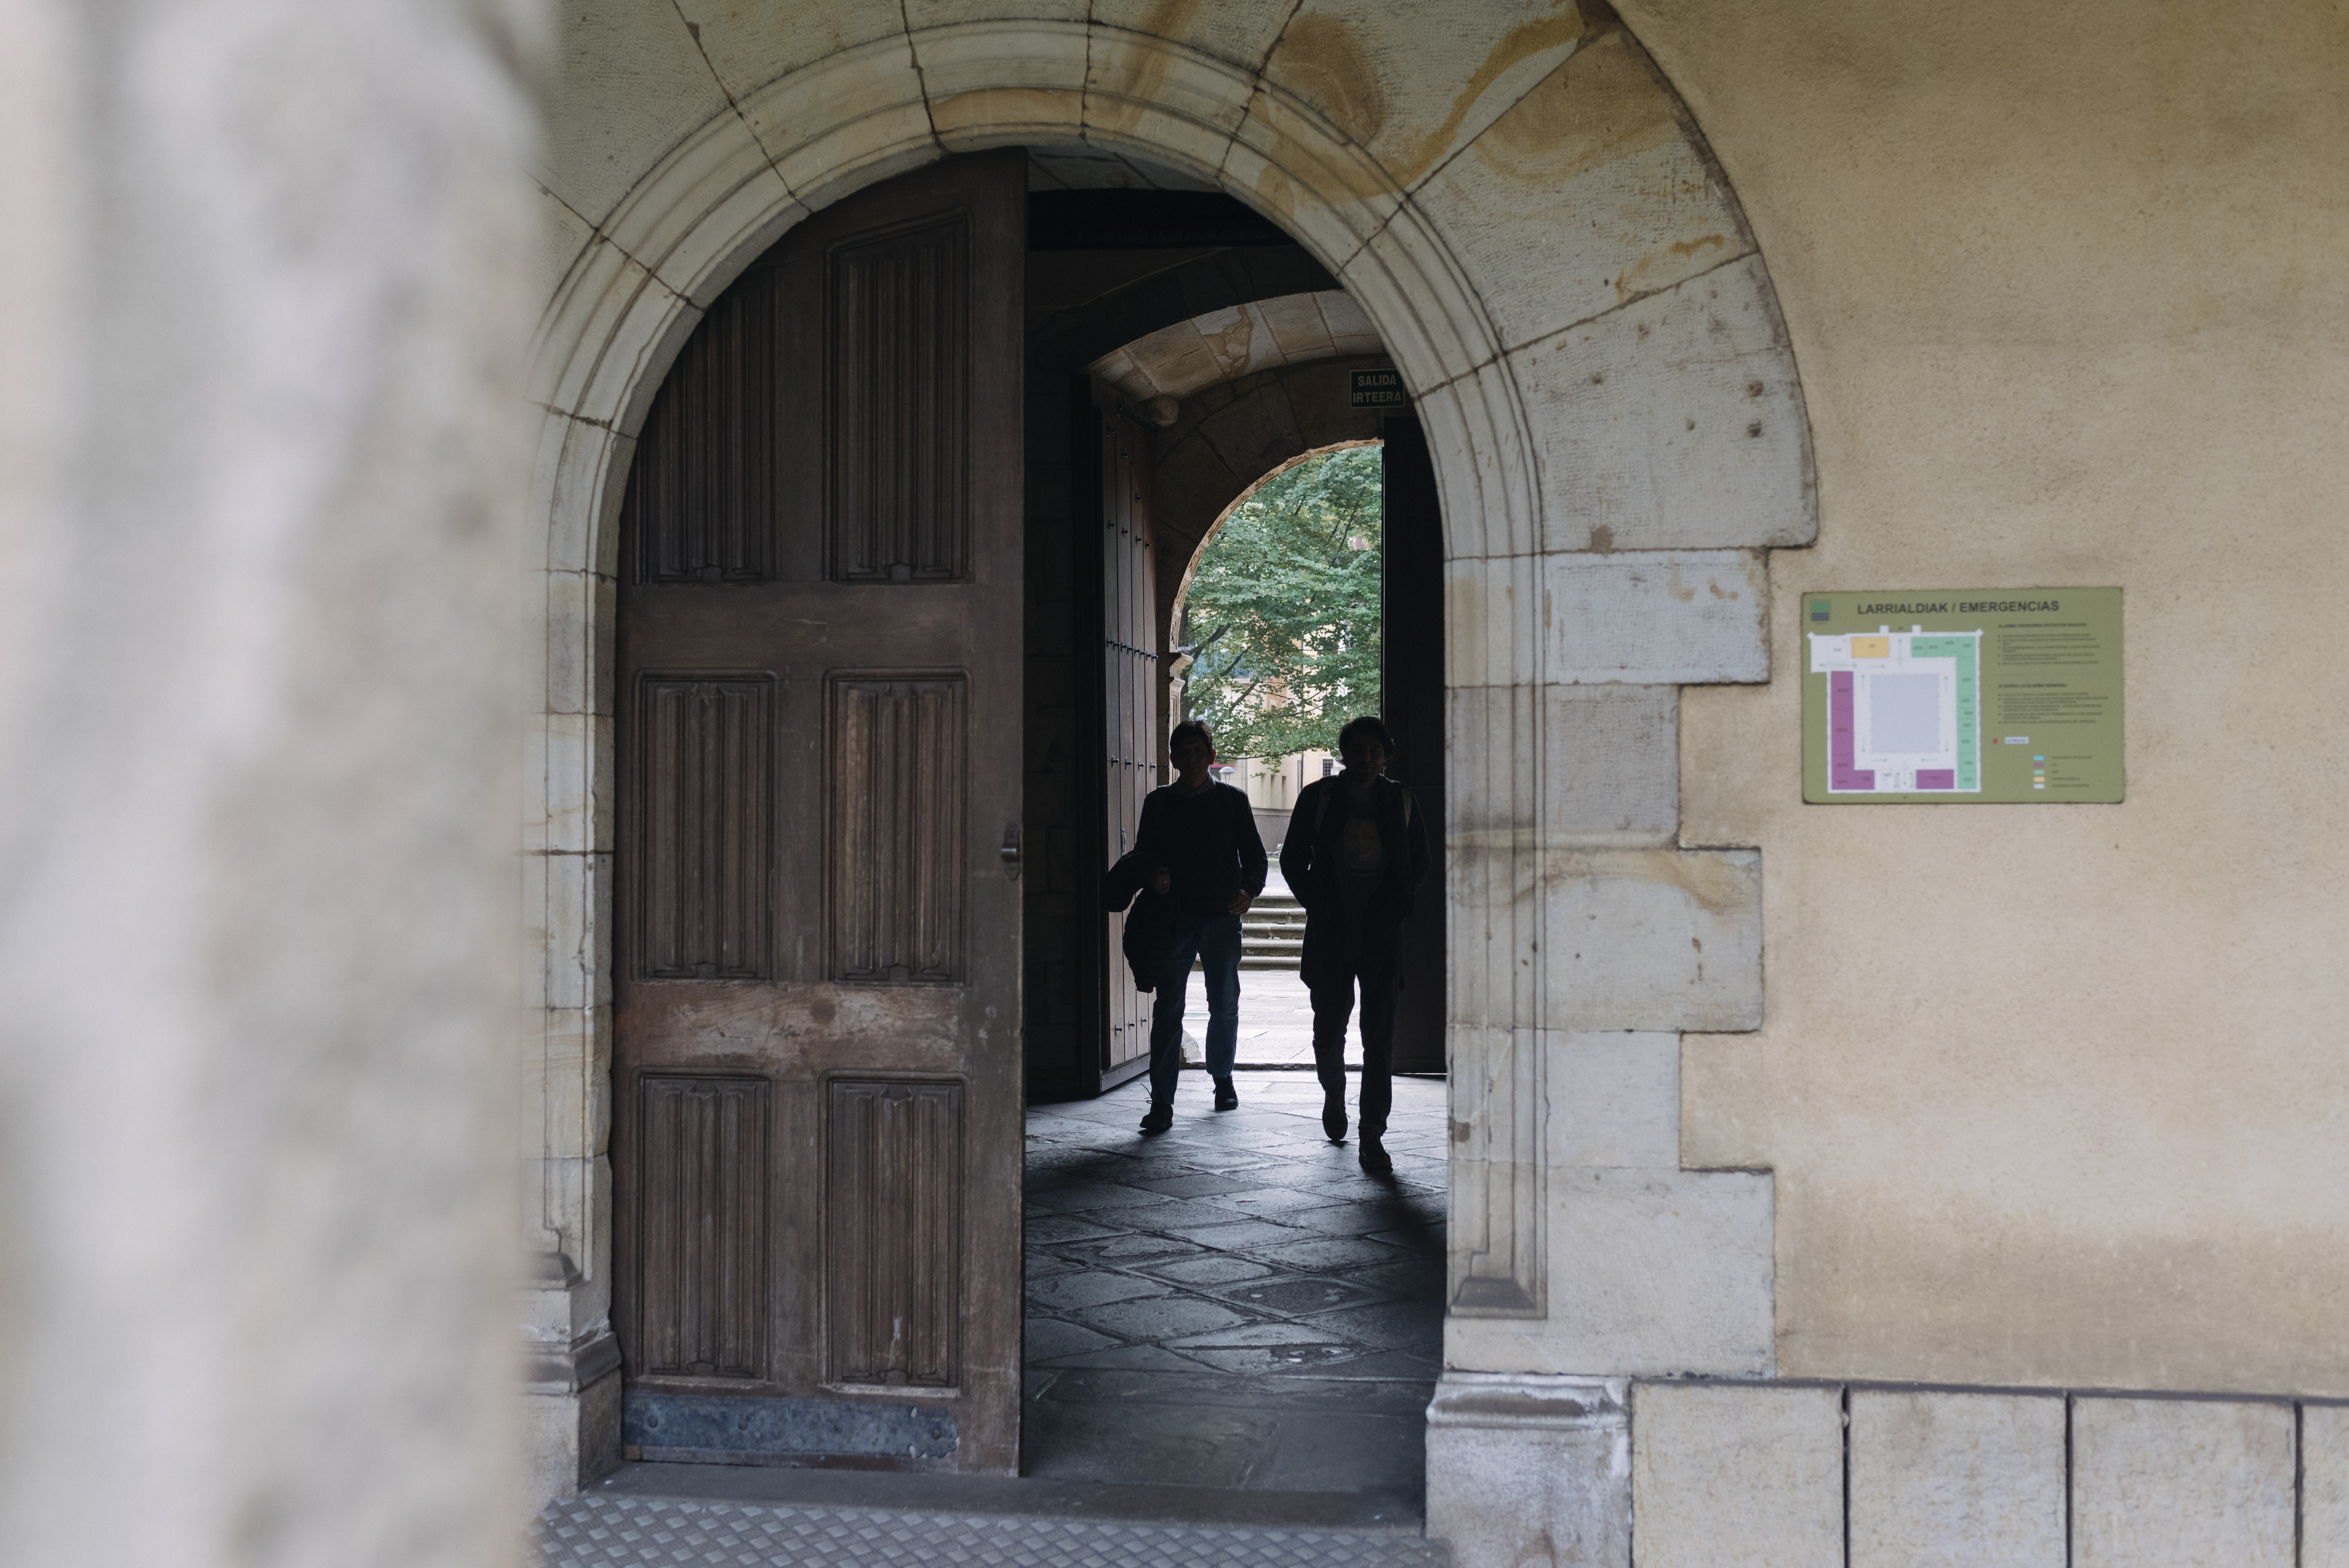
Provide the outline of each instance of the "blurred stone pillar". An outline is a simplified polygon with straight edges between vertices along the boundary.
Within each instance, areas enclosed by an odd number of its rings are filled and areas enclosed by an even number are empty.
[[[0,1560],[33,1563],[473,1564],[517,1555],[513,1066],[521,506],[526,472],[519,391],[532,207],[521,170],[534,131],[523,64],[535,48],[536,10],[519,0],[0,0]]]

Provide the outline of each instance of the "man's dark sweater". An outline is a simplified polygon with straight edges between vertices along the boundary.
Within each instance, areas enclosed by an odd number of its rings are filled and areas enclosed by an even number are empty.
[[[1171,895],[1184,914],[1203,915],[1226,913],[1235,895],[1244,889],[1252,899],[1261,893],[1268,873],[1268,861],[1247,795],[1232,786],[1213,782],[1195,794],[1187,793],[1178,782],[1154,789],[1145,798],[1135,848],[1144,864],[1165,864],[1172,875]]]

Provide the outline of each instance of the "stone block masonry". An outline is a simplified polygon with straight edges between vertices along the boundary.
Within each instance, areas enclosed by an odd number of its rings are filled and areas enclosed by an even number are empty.
[[[1653,1568],[1749,1568],[1792,1563],[1897,1568],[1976,1562],[2023,1568],[2329,1564],[2349,1561],[2343,1523],[2342,1407],[2273,1399],[1772,1383],[1641,1381],[1630,1386],[1623,1416],[1631,1463],[1623,1488],[1597,1502],[1634,1521],[1630,1555],[1588,1559]],[[1592,1528],[1587,1521],[1540,1521],[1521,1507],[1517,1534]],[[1495,1402],[1489,1426],[1524,1418]]]

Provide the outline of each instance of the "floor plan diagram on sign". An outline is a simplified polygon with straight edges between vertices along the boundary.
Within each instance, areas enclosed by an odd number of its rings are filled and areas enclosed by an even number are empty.
[[[1873,633],[1809,634],[1809,673],[1827,676],[1826,764],[1830,794],[1869,794],[1931,792],[1980,793],[1981,782],[1980,631],[1894,632],[1887,625]]]

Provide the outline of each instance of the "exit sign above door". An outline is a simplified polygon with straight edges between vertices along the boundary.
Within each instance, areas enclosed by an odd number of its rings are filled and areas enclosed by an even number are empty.
[[[1350,407],[1356,408],[1402,408],[1408,405],[1409,397],[1397,371],[1391,369],[1349,371],[1350,389]]]

